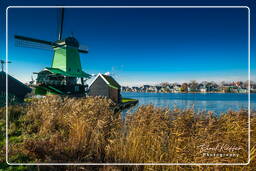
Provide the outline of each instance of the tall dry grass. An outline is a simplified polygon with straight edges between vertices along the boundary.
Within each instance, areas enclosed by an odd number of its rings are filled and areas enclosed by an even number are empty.
[[[248,120],[248,112],[242,110],[238,112],[230,111],[220,116],[215,116],[212,112],[204,113],[206,112],[196,113],[193,109],[181,110],[177,109],[171,110],[167,108],[159,108],[152,105],[142,106],[135,112],[127,116],[125,122],[121,118],[120,113],[116,113],[111,109],[115,106],[110,100],[98,97],[80,98],[66,98],[55,96],[51,96],[46,98],[33,100],[31,104],[10,110],[8,114],[16,119],[17,111],[23,111],[18,123],[14,123],[15,119],[10,122],[10,132],[15,132],[14,130],[20,129],[22,140],[18,142],[14,142],[10,143],[10,155],[18,154],[22,154],[26,156],[33,162],[89,162],[104,163],[108,162],[119,163],[151,163],[153,162],[162,163],[247,163],[247,152],[248,144],[247,140]],[[251,156],[252,163],[248,166],[129,166],[106,166],[101,169],[106,170],[195,170],[232,170],[236,169],[251,170],[256,167],[255,157],[256,141],[255,130],[256,132],[256,118],[254,112],[251,117]],[[238,157],[210,157],[204,156],[201,150],[201,145],[212,147],[216,147],[219,143],[241,148],[240,150],[232,152],[238,154]],[[89,169],[86,167],[75,167],[62,167],[61,170],[72,170]],[[208,150],[209,153],[214,153],[214,150]],[[93,169],[100,169],[95,166]],[[229,153],[225,151],[222,153]]]
[[[105,162],[105,145],[115,137],[115,133],[120,126],[120,115],[114,113],[109,109],[114,105],[110,100],[102,98],[71,99],[58,97],[51,97],[35,100],[27,108],[27,114],[21,117],[23,124],[22,126],[23,134],[27,136],[21,144],[13,144],[14,146],[13,150],[23,153],[29,156],[37,162]]]
[[[121,162],[142,163],[151,163],[155,162],[162,163],[230,163],[242,163],[247,162],[248,129],[247,120],[248,116],[246,111],[234,112],[230,112],[219,117],[213,116],[211,112],[207,114],[203,113],[197,114],[191,109],[182,111],[178,110],[174,111],[170,111],[167,109],[157,108],[151,105],[140,107],[134,114],[128,117],[126,125],[126,130],[121,137],[112,147],[110,151],[110,156],[115,156],[115,161]],[[239,147],[242,149],[237,152],[240,156],[236,157],[204,157],[200,147],[202,145],[211,147],[215,147],[218,145],[227,145]],[[209,153],[218,153],[213,151],[209,151]]]

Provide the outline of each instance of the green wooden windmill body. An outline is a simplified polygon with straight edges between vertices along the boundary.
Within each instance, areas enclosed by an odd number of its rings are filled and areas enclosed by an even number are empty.
[[[65,48],[58,48],[60,47],[54,49],[54,55],[52,63],[52,66],[50,67],[54,68],[58,68],[66,72],[67,70],[67,62],[66,58],[67,54],[67,49]]]
[[[87,79],[91,76],[82,70],[82,67],[80,59],[79,44],[77,40],[73,37],[69,37],[64,40],[58,41],[55,43],[59,46],[54,48],[54,54],[51,67],[46,67],[43,71],[39,72],[37,81],[41,85],[37,87],[35,93],[40,95],[51,94],[77,94],[84,92],[80,90],[82,86],[77,84],[77,80],[80,79],[83,87],[83,78]],[[45,80],[51,74],[54,81],[49,80]]]
[[[78,49],[78,48],[67,45],[63,45],[65,46],[54,48],[54,55],[51,68],[47,68],[54,72],[59,72],[56,69],[62,70],[64,72],[61,74],[65,74],[67,76],[77,77],[81,78],[83,77],[87,78],[91,76],[90,75],[83,72],[80,59],[80,55]],[[70,39],[72,38],[67,38]]]

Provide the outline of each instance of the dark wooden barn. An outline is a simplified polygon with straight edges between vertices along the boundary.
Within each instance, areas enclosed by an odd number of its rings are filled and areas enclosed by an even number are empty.
[[[119,103],[121,100],[121,96],[120,91],[121,87],[114,79],[114,78],[108,75],[98,74],[94,80],[92,82],[89,88],[89,93],[87,93],[91,96],[102,96],[107,97],[111,99],[116,103]]]
[[[32,90],[32,89],[24,84],[13,77],[9,75],[8,75],[3,71],[1,71],[0,74],[0,92],[1,100],[0,105],[4,105],[2,104],[5,103],[6,89],[6,75],[8,79],[8,97],[11,98],[15,98],[16,101],[22,102],[27,94],[31,92]]]

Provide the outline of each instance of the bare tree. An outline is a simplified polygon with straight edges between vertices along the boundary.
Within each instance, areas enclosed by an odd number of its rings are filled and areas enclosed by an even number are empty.
[[[188,84],[187,83],[183,83],[181,86],[181,91],[186,92],[188,91]]]
[[[197,84],[196,80],[192,80],[189,85],[190,85],[190,87],[192,91],[196,91],[198,87],[198,82]]]
[[[159,86],[166,87],[170,85],[171,84],[167,82],[163,82],[159,84],[161,85]]]

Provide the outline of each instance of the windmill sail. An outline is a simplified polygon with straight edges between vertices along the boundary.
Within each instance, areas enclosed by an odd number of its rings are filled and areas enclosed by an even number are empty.
[[[84,45],[80,45],[78,51],[81,53],[88,53],[88,47]]]
[[[58,34],[58,40],[61,40],[62,38],[63,29],[64,15],[64,8],[60,8],[60,18],[59,23],[60,21],[58,28],[59,29]]]
[[[54,42],[38,39],[24,36],[17,35],[13,36],[15,37],[15,45],[19,47],[25,47],[41,49],[48,50],[53,50],[52,48],[56,47],[60,47],[63,46],[59,44]]]
[[[35,42],[26,41],[26,40],[15,39],[15,46],[20,47],[32,48],[46,50],[53,50],[52,46],[47,44],[43,44]]]
[[[53,42],[52,42],[39,39],[32,38],[18,35],[13,36],[16,38],[14,39],[20,40],[32,42],[43,44],[51,45],[52,46],[57,44]]]

